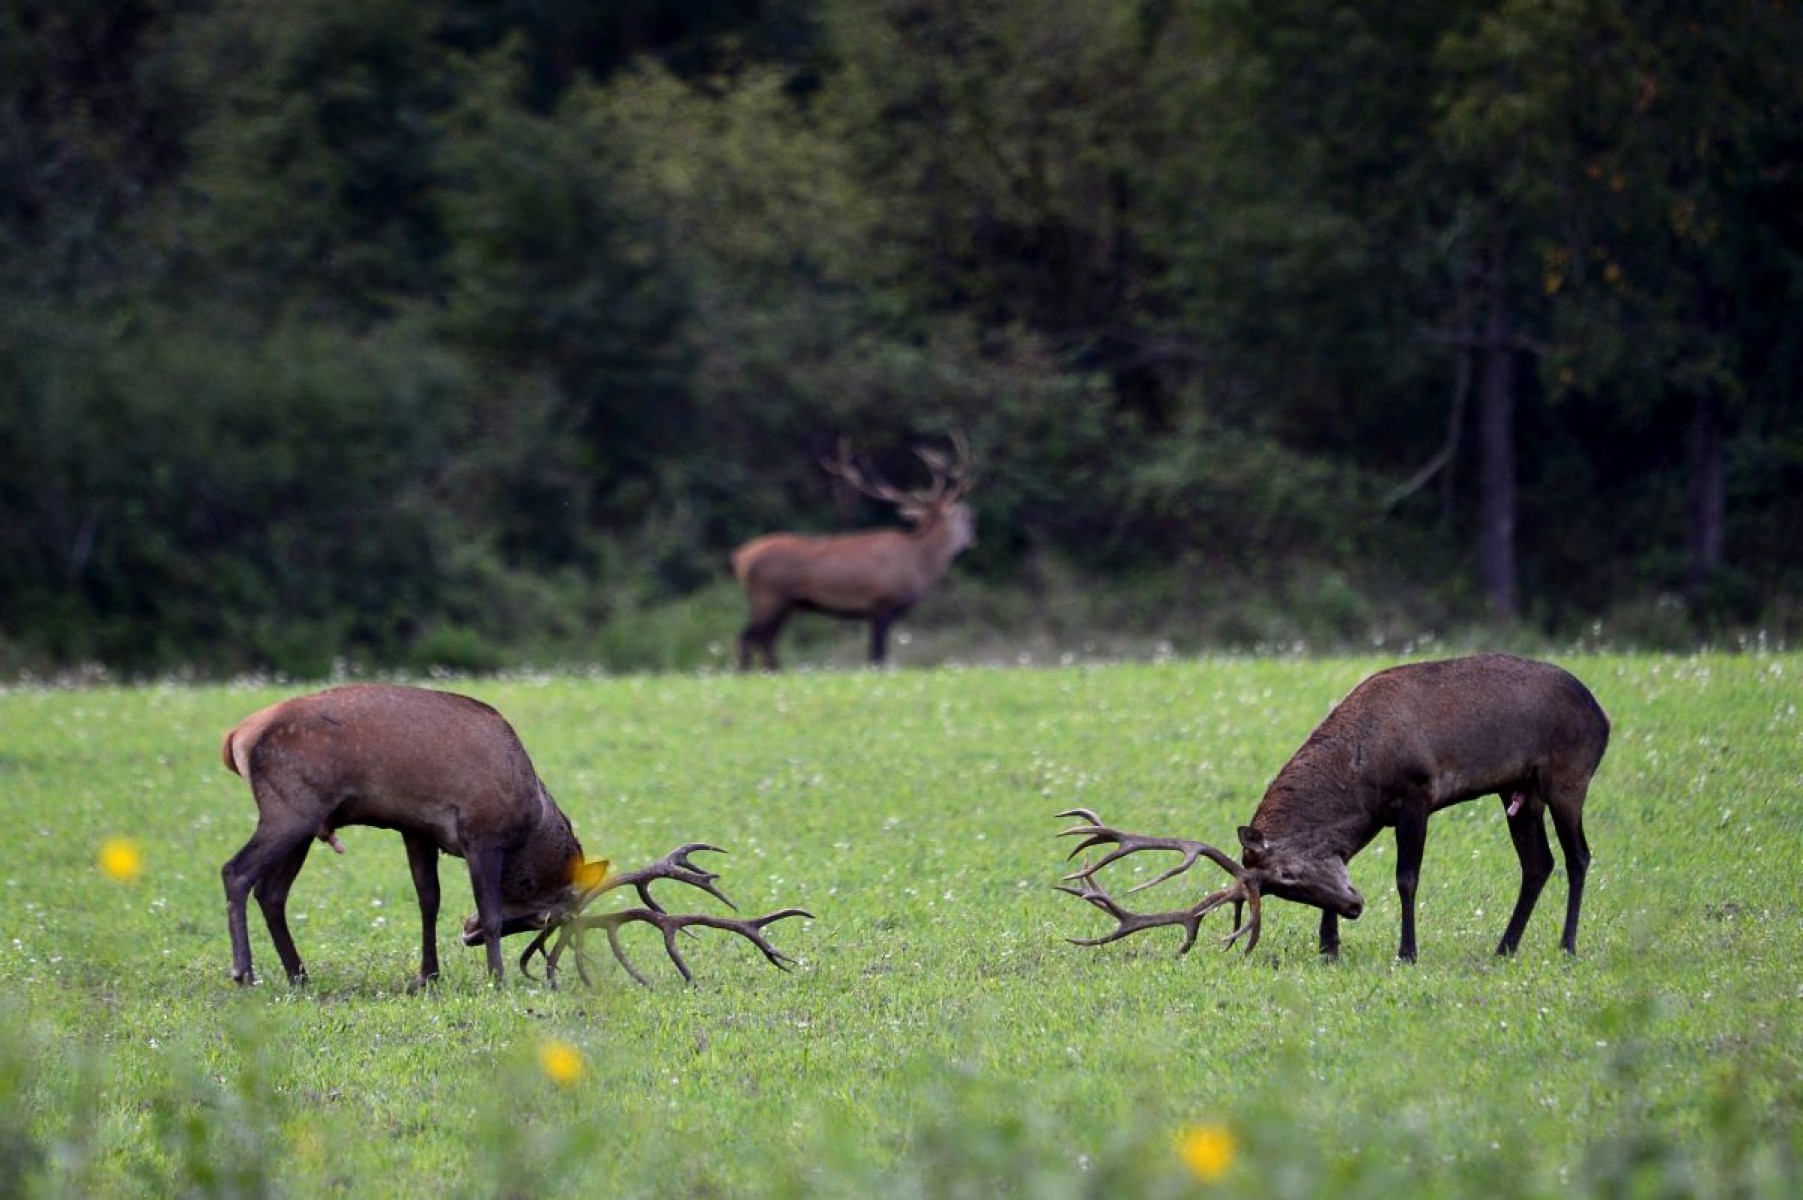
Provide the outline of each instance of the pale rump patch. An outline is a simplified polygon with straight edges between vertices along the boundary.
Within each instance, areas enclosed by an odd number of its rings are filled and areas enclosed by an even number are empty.
[[[1514,817],[1526,801],[1525,793],[1515,792],[1511,796],[1505,812],[1508,817]]]

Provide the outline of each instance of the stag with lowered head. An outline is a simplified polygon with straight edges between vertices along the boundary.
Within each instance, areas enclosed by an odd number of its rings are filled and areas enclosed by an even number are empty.
[[[953,454],[917,447],[933,478],[928,488],[912,491],[895,488],[854,464],[847,441],[840,439],[837,458],[821,462],[826,471],[863,495],[892,504],[910,528],[821,536],[781,533],[764,535],[742,545],[732,554],[732,569],[749,598],[750,616],[739,640],[740,669],[749,669],[754,653],[761,653],[766,669],[777,670],[775,642],[790,614],[797,609],[870,622],[870,662],[884,663],[888,629],[944,576],[954,558],[975,542],[975,513],[963,500],[971,489],[968,449],[961,435],[953,435]]]
[[[343,853],[335,831],[351,824],[394,829],[403,836],[419,903],[423,936],[417,984],[437,979],[438,856],[441,850],[467,861],[477,912],[465,922],[463,942],[485,947],[489,974],[498,983],[503,975],[500,940],[514,933],[540,932],[519,962],[524,973],[534,953],[545,953],[548,975],[554,975],[558,955],[586,928],[603,927],[622,966],[643,982],[620,948],[616,930],[628,922],[657,926],[673,961],[686,980],[692,976],[672,943],[674,933],[694,927],[718,928],[746,937],[778,968],[790,961],[767,942],[762,931],[770,922],[807,913],[789,908],[754,920],[668,912],[653,901],[646,887],[657,878],[690,884],[731,905],[713,883],[717,876],[694,865],[691,853],[718,848],[694,842],[637,871],[612,873],[605,861],[587,862],[569,821],[544,787],[513,728],[494,708],[466,696],[426,689],[380,684],[352,684],[282,701],[248,716],[224,735],[223,764],[248,782],[259,811],[254,836],[222,867],[235,983],[254,983],[245,901],[254,892],[290,982],[307,979],[284,915],[287,896],[315,838]],[[587,905],[606,891],[631,884],[643,905],[601,915],[583,915]],[[551,952],[544,945],[553,934],[561,936]]]
[[[1194,944],[1202,917],[1231,901],[1235,927],[1225,944],[1244,938],[1249,953],[1259,939],[1261,896],[1273,896],[1322,909],[1319,950],[1331,958],[1340,949],[1338,918],[1357,919],[1364,905],[1346,864],[1384,828],[1394,828],[1398,853],[1396,882],[1401,903],[1400,960],[1416,959],[1415,899],[1430,813],[1492,793],[1500,798],[1521,870],[1519,897],[1495,952],[1512,955],[1554,865],[1543,816],[1550,812],[1566,865],[1568,897],[1561,947],[1574,955],[1586,874],[1591,858],[1581,819],[1588,788],[1611,733],[1607,715],[1584,684],[1558,666],[1499,653],[1392,667],[1364,680],[1331,712],[1272,781],[1249,824],[1239,828],[1240,861],[1203,842],[1126,833],[1107,825],[1092,809],[1063,812],[1084,822],[1058,835],[1083,838],[1069,857],[1099,845],[1113,847],[1100,859],[1067,876],[1061,889],[1094,905],[1117,921],[1113,931],[1077,944],[1104,944],[1150,927],[1177,926],[1184,930],[1181,954]],[[1110,863],[1142,850],[1175,851],[1183,860],[1133,891],[1165,881],[1207,856],[1234,879],[1189,908],[1156,913],[1131,912],[1100,887],[1095,875]]]

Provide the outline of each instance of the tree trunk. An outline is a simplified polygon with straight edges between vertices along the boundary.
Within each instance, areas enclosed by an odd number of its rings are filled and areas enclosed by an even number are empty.
[[[1725,516],[1724,416],[1721,399],[1713,390],[1707,390],[1698,396],[1689,433],[1689,466],[1686,545],[1687,561],[1685,588],[1687,601],[1694,607],[1704,601],[1708,585],[1723,564]]]
[[[1480,580],[1495,617],[1510,623],[1518,617],[1515,536],[1517,499],[1513,420],[1513,354],[1506,277],[1505,235],[1496,234],[1489,266],[1489,305],[1481,352],[1483,356],[1478,392],[1477,432],[1479,441],[1479,524]]]

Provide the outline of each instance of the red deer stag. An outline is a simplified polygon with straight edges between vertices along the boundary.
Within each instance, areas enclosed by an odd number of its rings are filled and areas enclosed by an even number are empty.
[[[245,901],[254,892],[289,981],[302,984],[307,976],[285,920],[285,901],[315,837],[342,853],[335,830],[352,824],[394,829],[404,838],[421,913],[422,944],[418,983],[439,976],[436,929],[439,904],[438,852],[466,859],[477,911],[464,925],[464,944],[486,946],[488,974],[498,983],[503,975],[500,940],[516,932],[544,931],[520,959],[522,972],[550,934],[604,926],[623,967],[643,981],[619,951],[615,929],[634,920],[657,926],[683,978],[691,978],[671,939],[676,932],[696,925],[724,929],[748,938],[779,968],[789,961],[764,940],[764,925],[804,911],[790,908],[755,920],[668,913],[652,901],[646,887],[655,878],[688,883],[731,905],[688,855],[717,848],[694,842],[637,871],[608,874],[606,862],[586,863],[569,821],[542,784],[513,728],[494,708],[466,696],[412,687],[357,683],[285,700],[250,715],[224,735],[224,765],[248,781],[259,812],[255,834],[223,867],[234,982],[254,983]],[[582,909],[605,890],[635,885],[644,906],[586,918]],[[546,951],[549,974],[557,959]]]
[[[942,578],[956,556],[975,542],[975,514],[963,500],[971,489],[967,446],[961,436],[953,435],[954,456],[919,447],[916,452],[932,471],[932,483],[922,491],[904,491],[865,474],[852,462],[846,441],[840,440],[838,457],[821,463],[827,471],[864,495],[892,504],[912,528],[823,536],[776,533],[759,537],[741,546],[732,556],[733,573],[748,594],[751,616],[739,640],[740,669],[749,669],[754,652],[761,652],[766,668],[777,670],[775,642],[790,613],[798,609],[871,622],[870,662],[884,663],[888,628]]]
[[[1226,944],[1245,936],[1248,953],[1259,940],[1261,896],[1273,896],[1322,909],[1319,950],[1331,958],[1339,949],[1338,918],[1358,919],[1364,900],[1349,878],[1347,863],[1385,827],[1394,827],[1398,851],[1396,881],[1401,903],[1400,960],[1416,960],[1415,898],[1430,813],[1492,793],[1501,798],[1522,876],[1517,902],[1497,948],[1497,955],[1513,954],[1554,863],[1542,816],[1550,810],[1567,869],[1568,900],[1561,947],[1574,955],[1585,879],[1591,856],[1581,820],[1588,787],[1608,744],[1608,715],[1584,685],[1557,665],[1494,654],[1393,667],[1365,679],[1331,712],[1272,781],[1249,824],[1240,828],[1241,862],[1203,842],[1131,834],[1109,827],[1090,809],[1067,810],[1086,823],[1059,834],[1084,838],[1069,857],[1096,845],[1113,846],[1103,858],[1067,876],[1061,889],[1096,905],[1117,921],[1115,930],[1077,944],[1104,944],[1143,929],[1175,924],[1185,930],[1181,953],[1193,946],[1202,916],[1232,901],[1236,927]],[[1150,849],[1176,851],[1184,859],[1134,891],[1174,877],[1207,856],[1235,879],[1188,909],[1159,913],[1131,913],[1095,882],[1097,871],[1128,854]],[[1250,919],[1240,926],[1242,906],[1250,907]]]

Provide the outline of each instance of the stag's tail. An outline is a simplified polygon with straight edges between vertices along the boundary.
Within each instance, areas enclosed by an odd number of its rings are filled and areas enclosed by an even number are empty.
[[[741,545],[732,553],[730,561],[735,578],[742,586],[751,587],[753,573],[766,575],[767,571],[759,572],[759,565],[767,556],[773,547],[796,541],[792,535],[778,534],[768,534],[753,539]]]
[[[248,780],[250,754],[266,729],[282,706],[282,701],[251,714],[224,734],[221,747],[221,756],[225,768]]]

